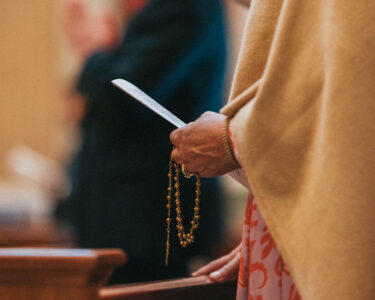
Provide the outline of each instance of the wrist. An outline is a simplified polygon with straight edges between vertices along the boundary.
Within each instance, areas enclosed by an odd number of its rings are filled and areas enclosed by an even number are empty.
[[[231,118],[227,117],[224,122],[224,124],[222,134],[222,144],[223,142],[224,149],[226,156],[231,162],[234,169],[239,168],[241,167],[235,156],[233,147],[232,142],[230,136],[230,119]]]

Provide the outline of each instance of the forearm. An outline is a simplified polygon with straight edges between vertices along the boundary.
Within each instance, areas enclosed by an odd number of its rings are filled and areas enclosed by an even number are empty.
[[[246,6],[249,7],[251,3],[251,0],[235,0],[236,2]]]

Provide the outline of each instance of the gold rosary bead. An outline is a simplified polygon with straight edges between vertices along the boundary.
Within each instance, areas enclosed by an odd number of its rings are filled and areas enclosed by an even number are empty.
[[[166,218],[167,224],[167,231],[166,254],[166,265],[168,264],[168,260],[170,248],[170,244],[171,208],[172,208],[171,201],[172,199],[173,185],[175,189],[174,192],[176,208],[176,223],[177,235],[180,241],[180,246],[185,247],[194,242],[195,238],[193,234],[194,230],[198,228],[199,216],[198,214],[200,209],[199,207],[201,191],[200,189],[201,183],[199,176],[196,174],[193,175],[196,177],[195,202],[194,212],[192,220],[190,222],[191,225],[188,233],[185,233],[184,227],[182,222],[183,218],[182,217],[180,185],[179,179],[181,170],[180,171],[180,166],[171,159],[169,165],[169,171],[168,176],[169,182],[167,200],[166,208],[168,209],[168,217]]]

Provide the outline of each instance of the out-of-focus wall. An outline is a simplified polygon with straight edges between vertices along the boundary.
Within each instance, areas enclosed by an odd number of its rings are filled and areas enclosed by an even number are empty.
[[[228,78],[228,84],[230,85],[235,67],[241,44],[242,36],[247,14],[248,8],[242,4],[239,3],[235,0],[225,0],[226,5],[227,9],[228,23],[228,30],[229,44],[228,46],[230,55],[230,59],[229,63],[230,67],[230,74]]]
[[[40,153],[59,161],[63,160],[70,148],[72,134],[70,124],[64,124],[62,117],[64,106],[63,92],[67,85],[71,83],[77,67],[77,63],[68,50],[61,35],[60,24],[60,8],[63,0],[40,0],[36,1],[0,1],[0,178],[8,177],[7,153],[16,145],[23,144]],[[116,10],[116,6],[122,5],[124,0],[105,1],[101,0],[90,0],[89,4],[95,10]]]
[[[45,0],[36,1],[0,1],[0,174],[5,175],[5,153],[16,144],[24,144],[51,157],[58,157],[57,139],[59,134],[59,124],[57,116],[57,96],[56,89],[58,84],[55,67],[56,55],[56,38],[54,25],[55,13],[55,1]]]

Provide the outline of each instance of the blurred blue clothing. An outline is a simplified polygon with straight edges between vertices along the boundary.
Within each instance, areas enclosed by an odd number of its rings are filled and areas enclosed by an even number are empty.
[[[113,277],[112,282],[126,282],[162,279],[186,275],[186,263],[193,255],[210,255],[214,244],[221,241],[222,213],[221,193],[216,179],[202,181],[201,224],[196,233],[196,243],[186,249],[182,249],[173,241],[169,268],[164,268],[166,202],[168,164],[172,147],[169,141],[169,134],[174,127],[111,85],[111,79],[123,78],[135,84],[186,122],[192,121],[206,110],[218,111],[222,102],[226,58],[225,21],[223,6],[220,0],[151,0],[147,6],[131,20],[119,47],[113,52],[98,52],[88,59],[79,79],[77,88],[87,99],[87,112],[81,124],[82,145],[72,163],[71,174],[73,189],[68,201],[68,212],[77,235],[79,247],[100,248],[117,247],[125,250],[129,256],[129,263]],[[183,214],[188,221],[191,217],[194,200],[194,184],[183,182],[182,188]]]

